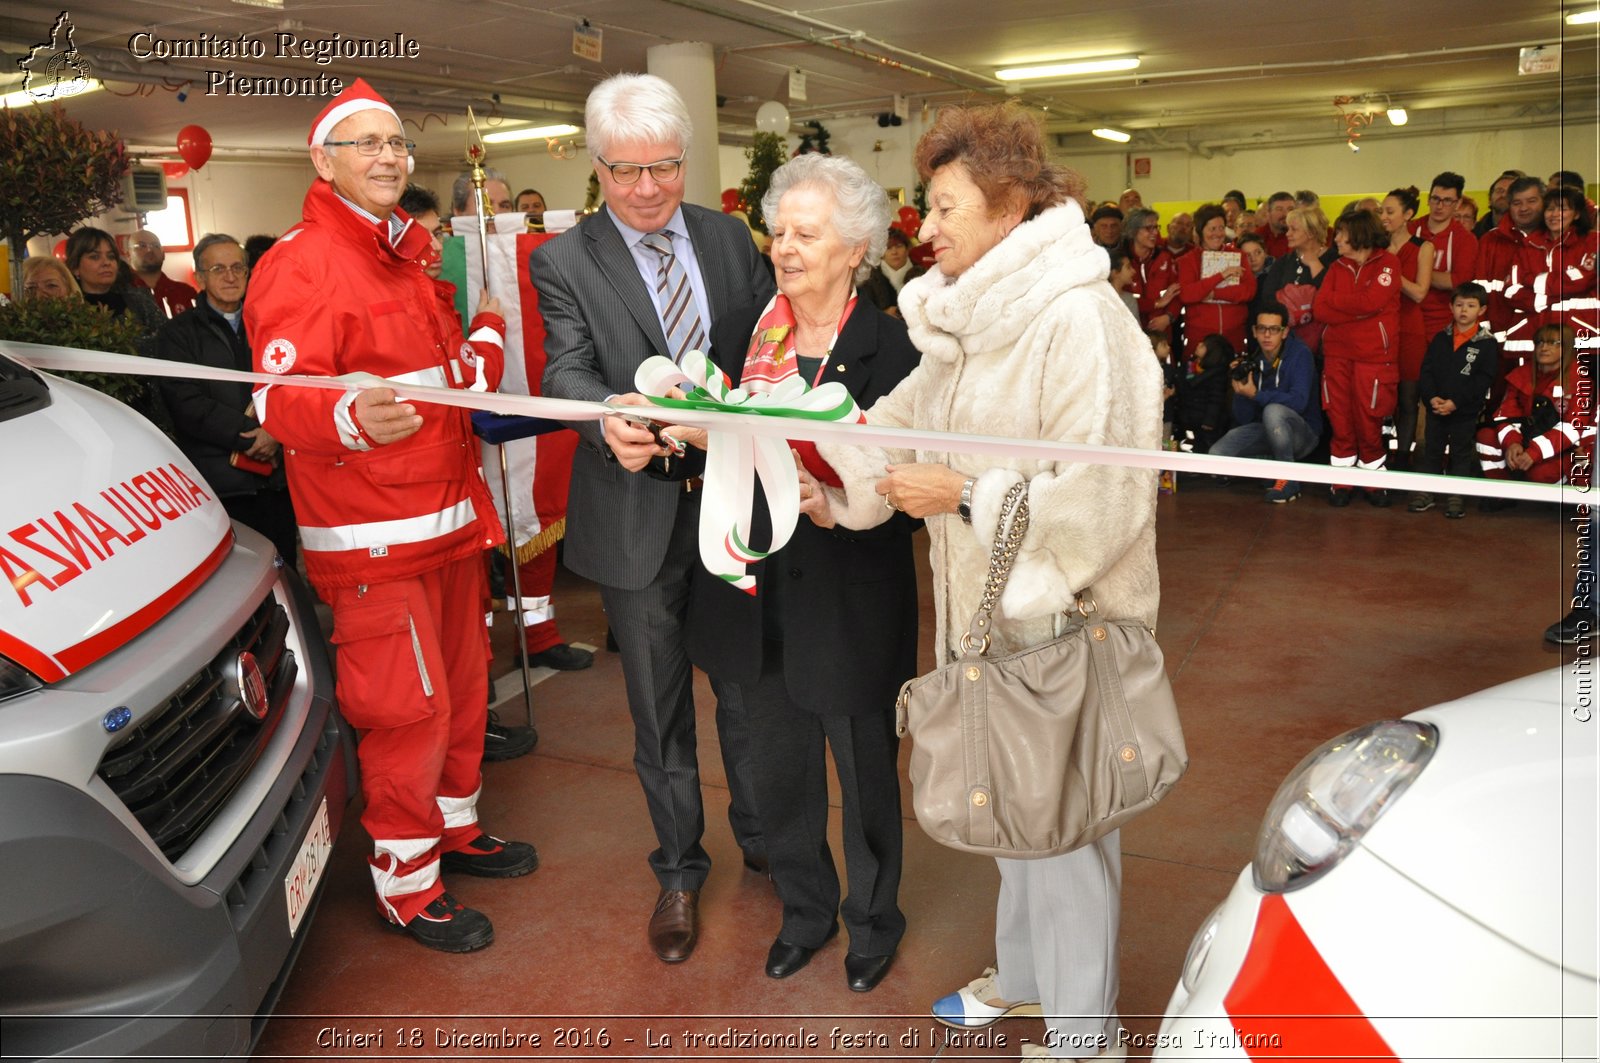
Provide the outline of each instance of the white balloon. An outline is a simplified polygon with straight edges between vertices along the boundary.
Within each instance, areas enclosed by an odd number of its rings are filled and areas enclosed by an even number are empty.
[[[775,133],[781,135],[787,133],[791,120],[790,115],[785,105],[777,101],[768,101],[761,104],[756,113],[756,127],[759,132]]]

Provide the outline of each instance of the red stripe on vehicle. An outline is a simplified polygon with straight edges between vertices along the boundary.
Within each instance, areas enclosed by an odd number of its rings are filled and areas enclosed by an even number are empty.
[[[1370,1063],[1398,1058],[1329,968],[1281,895],[1269,895],[1262,902],[1250,945],[1237,977],[1224,999],[1224,1006],[1245,1050],[1252,1059],[1315,1058],[1319,1060],[1362,1060]]]
[[[35,675],[42,681],[48,683],[64,678],[67,673],[58,662],[43,651],[25,642],[8,632],[0,630],[0,656],[6,657]]]
[[[151,627],[187,597],[217,569],[232,548],[235,536],[230,526],[217,546],[196,568],[152,601],[115,624],[56,654],[56,658],[69,672],[76,672],[125,645]]]

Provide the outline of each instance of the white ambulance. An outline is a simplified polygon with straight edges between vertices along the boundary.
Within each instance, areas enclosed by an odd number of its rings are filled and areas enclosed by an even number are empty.
[[[129,408],[88,388],[28,369],[0,348],[0,789],[0,1033],[7,1058],[220,1057],[250,1053],[307,932],[355,777],[352,745],[333,706],[331,670],[307,590],[262,536],[232,523],[194,466],[161,433]]]

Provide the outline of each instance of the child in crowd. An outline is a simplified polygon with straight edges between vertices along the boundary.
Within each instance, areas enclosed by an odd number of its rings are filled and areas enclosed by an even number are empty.
[[[1163,378],[1163,441],[1172,438],[1176,407],[1176,393],[1182,377],[1180,370],[1174,362],[1170,337],[1165,330],[1148,330],[1146,334],[1151,343],[1155,355],[1162,368]]]
[[[1518,366],[1506,376],[1506,394],[1492,421],[1477,434],[1477,448],[1485,476],[1495,479],[1513,479],[1544,483],[1590,483],[1588,462],[1576,460],[1591,452],[1596,421],[1592,366],[1574,356],[1574,331],[1566,325],[1553,323],[1540,326],[1535,333],[1533,363]],[[1495,511],[1515,504],[1508,500],[1485,498],[1480,503],[1480,511]]]
[[[1500,360],[1500,346],[1481,319],[1488,302],[1486,289],[1474,282],[1466,282],[1453,289],[1451,305],[1452,325],[1434,336],[1425,352],[1418,382],[1418,396],[1425,408],[1427,420],[1422,472],[1437,473],[1444,469],[1445,453],[1449,451],[1448,475],[1471,477],[1479,473],[1474,444],[1475,429]],[[1435,499],[1431,493],[1417,492],[1410,499],[1407,512],[1420,513],[1434,507]],[[1464,499],[1453,493],[1446,498],[1445,517],[1457,520],[1465,516]]]
[[[1110,262],[1109,282],[1113,290],[1117,292],[1137,320],[1139,316],[1138,296],[1129,290],[1135,278],[1135,269],[1132,259],[1124,247],[1119,246],[1107,249]]]
[[[1195,351],[1195,370],[1182,380],[1178,389],[1177,433],[1192,436],[1194,453],[1206,453],[1226,429],[1227,408],[1231,394],[1229,368],[1235,356],[1235,350],[1227,338],[1219,333],[1213,333],[1203,338]]]

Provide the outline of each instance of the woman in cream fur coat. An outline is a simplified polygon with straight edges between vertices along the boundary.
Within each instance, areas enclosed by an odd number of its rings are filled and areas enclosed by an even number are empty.
[[[934,247],[936,269],[904,286],[900,303],[912,340],[923,354],[920,367],[867,413],[871,424],[1151,449],[1160,448],[1162,373],[1137,322],[1107,282],[1108,256],[1093,242],[1076,199],[1082,180],[1049,162],[1037,122],[1004,105],[943,111],[917,148],[917,169],[930,186],[928,217],[920,236]],[[1155,548],[1156,473],[1106,465],[826,446],[820,449],[845,483],[842,491],[808,481],[802,509],[820,523],[869,528],[898,510],[925,519],[930,534],[938,646],[950,660],[979,603],[1003,498],[1013,484],[1026,480],[1032,521],[999,607],[993,634],[1000,654],[1054,638],[1054,619],[1083,591],[1108,619],[1135,618],[1154,628],[1159,596]],[[1046,1015],[1044,1044],[1023,1044],[1024,1058],[1122,1059],[1116,1010],[1121,870],[1118,833],[1053,859],[998,861],[1002,881],[997,913],[996,966],[932,1006],[936,1019],[972,1029],[1018,1014]]]

